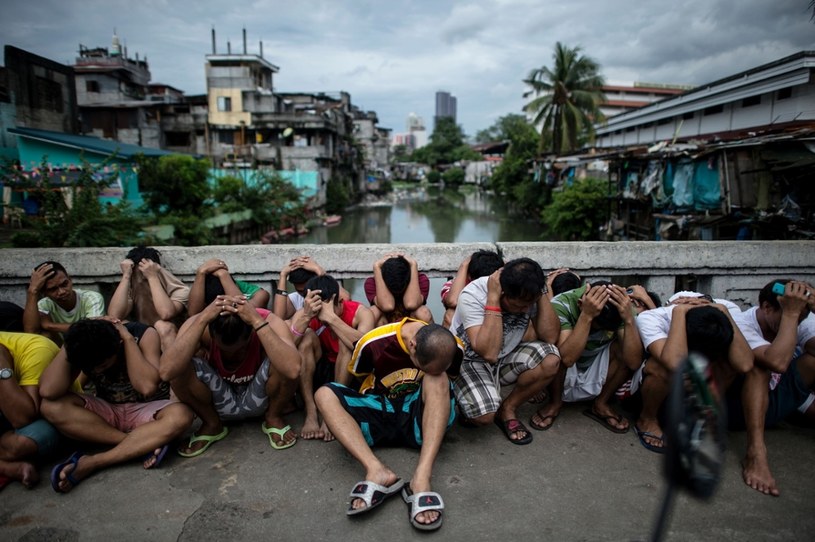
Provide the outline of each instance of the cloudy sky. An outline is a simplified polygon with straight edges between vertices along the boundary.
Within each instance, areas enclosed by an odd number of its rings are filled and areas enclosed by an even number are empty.
[[[435,91],[445,89],[458,98],[458,122],[469,136],[490,125],[501,115],[520,112],[525,89],[522,80],[531,69],[552,63],[552,51],[557,41],[581,48],[599,62],[608,83],[641,81],[700,85],[805,49],[815,49],[815,27],[807,9],[810,0],[484,0],[469,1],[419,0],[226,0],[3,0],[0,41],[68,65],[73,63],[79,44],[89,47],[109,46],[114,28],[131,56],[147,57],[154,81],[169,84],[190,94],[205,93],[204,57],[211,52],[211,28],[216,29],[218,53],[224,53],[230,40],[233,53],[242,50],[242,28],[246,28],[249,53],[258,54],[261,40],[265,58],[280,68],[274,83],[278,91],[349,91],[356,105],[379,113],[380,125],[404,132],[406,117],[411,111],[421,115],[431,129]]]

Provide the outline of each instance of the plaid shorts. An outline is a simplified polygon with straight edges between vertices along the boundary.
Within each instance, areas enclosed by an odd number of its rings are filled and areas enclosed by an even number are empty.
[[[493,365],[484,362],[465,359],[461,366],[460,374],[454,383],[456,399],[465,418],[475,418],[498,411],[502,400],[500,386],[514,384],[522,373],[537,367],[547,355],[553,354],[560,357],[557,347],[551,344],[538,341],[520,343],[513,351],[512,351]]]

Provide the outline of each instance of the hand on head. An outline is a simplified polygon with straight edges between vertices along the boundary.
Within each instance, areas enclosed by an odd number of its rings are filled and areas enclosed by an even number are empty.
[[[587,284],[586,290],[580,300],[580,310],[592,319],[596,318],[601,312],[611,295],[611,289],[610,285],[603,285],[593,286]]]

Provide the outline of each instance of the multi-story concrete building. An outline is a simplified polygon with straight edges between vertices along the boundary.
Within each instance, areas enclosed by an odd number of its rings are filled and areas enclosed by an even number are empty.
[[[125,143],[160,149],[163,143],[160,121],[162,102],[151,100],[150,81],[151,76],[146,56],[142,59],[128,57],[126,49],[121,46],[118,36],[114,34],[110,49],[104,47],[90,48],[81,45],[73,69],[75,74],[77,99],[81,118],[81,132]],[[168,101],[172,94],[167,94],[161,101]]]
[[[4,48],[4,59],[5,67],[0,67],[0,149],[4,148],[13,149],[16,145],[16,136],[9,134],[6,130],[17,126],[71,133],[78,133],[78,112],[73,70],[69,67],[6,44]]]

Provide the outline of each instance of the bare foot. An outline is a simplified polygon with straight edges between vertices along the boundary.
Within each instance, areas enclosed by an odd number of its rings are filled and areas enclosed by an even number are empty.
[[[302,428],[300,436],[304,439],[308,440],[317,439],[324,439],[325,433],[322,427],[318,423],[316,417],[307,417]]]
[[[366,480],[379,484],[386,487],[393,485],[399,478],[395,473],[386,467],[383,466],[380,470],[373,472],[366,472]],[[366,507],[365,501],[359,498],[354,498],[351,503],[351,508],[355,510],[362,509]]]
[[[0,461],[0,471],[7,481],[14,480],[18,481],[29,489],[35,486],[39,481],[39,475],[37,470],[32,463],[21,461]]]
[[[323,433],[323,441],[328,442],[334,441],[335,439],[334,435],[331,433],[328,427],[324,421],[321,425],[321,430]]]
[[[775,481],[771,474],[768,462],[766,456],[746,455],[741,464],[743,469],[742,473],[744,481],[748,486],[766,495],[779,496],[780,494]]]

